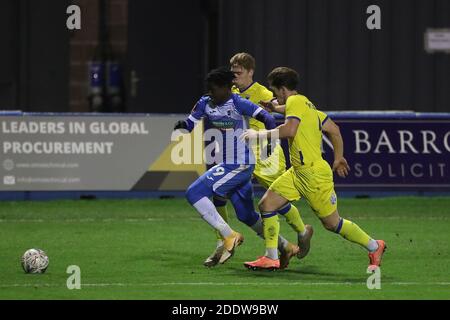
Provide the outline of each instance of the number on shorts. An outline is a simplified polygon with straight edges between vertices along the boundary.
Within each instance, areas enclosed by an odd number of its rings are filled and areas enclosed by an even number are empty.
[[[213,173],[214,176],[220,176],[224,174],[225,173],[225,169],[222,167],[217,167]]]

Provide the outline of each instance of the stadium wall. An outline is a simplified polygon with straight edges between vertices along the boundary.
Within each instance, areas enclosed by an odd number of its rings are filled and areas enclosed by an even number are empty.
[[[202,141],[203,126],[198,126],[187,140],[193,152],[180,156],[185,163],[175,160],[173,154],[180,155],[180,137],[171,136],[173,123],[186,115],[136,114],[79,114],[25,113],[18,111],[0,113],[1,168],[0,199],[78,198],[103,197],[147,197],[182,196],[188,185],[207,169],[203,159],[203,141],[198,147],[198,141]],[[397,193],[420,194],[450,193],[450,113],[378,112],[328,112],[329,116],[339,125],[345,142],[345,155],[351,167],[350,175],[344,179],[335,176],[336,189],[349,195],[387,195]],[[330,142],[324,137],[323,150],[325,159],[332,164],[333,152]],[[288,158],[287,141],[281,141]],[[279,116],[277,121],[282,122],[283,117]]]
[[[68,83],[70,74],[69,65],[69,34],[66,27],[66,9],[69,4],[68,0],[55,1],[51,0],[30,1],[26,0],[1,0],[0,5],[0,37],[1,41],[0,60],[0,110],[15,110],[19,109],[31,112],[45,112],[54,111],[65,112],[69,111],[69,96]]]
[[[219,64],[227,64],[230,57],[236,52],[247,51],[256,56],[257,64],[255,78],[264,83],[267,73],[275,67],[283,65],[296,69],[300,75],[300,89],[314,104],[322,109],[326,106],[330,110],[360,110],[361,106],[366,110],[413,110],[417,112],[449,112],[450,100],[450,55],[443,53],[429,54],[424,47],[424,34],[428,28],[448,28],[450,23],[450,1],[446,0],[306,0],[286,0],[272,1],[250,0],[218,0],[218,34],[216,42]],[[381,11],[381,30],[369,30],[365,24],[369,16],[366,11],[370,5],[378,5]]]

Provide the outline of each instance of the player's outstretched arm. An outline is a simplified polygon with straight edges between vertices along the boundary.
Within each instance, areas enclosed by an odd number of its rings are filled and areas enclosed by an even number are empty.
[[[194,128],[197,123],[201,121],[201,119],[204,115],[204,105],[205,105],[203,97],[196,103],[189,116],[189,117],[184,120],[180,120],[175,123],[173,131],[183,129],[189,131],[187,132],[191,132]]]
[[[261,107],[255,104],[250,101],[239,98],[240,99],[236,98],[236,106],[241,114],[246,116],[251,117],[265,124],[265,129],[270,130],[276,128],[276,122],[274,117],[268,112]]]
[[[298,118],[288,117],[287,119],[286,117],[284,124],[281,125],[277,128],[279,132],[278,131],[279,137],[280,139],[285,138],[294,138],[298,130],[299,124],[300,126],[300,121]]]
[[[349,165],[343,155],[344,153],[344,149],[342,136],[339,128],[330,118],[322,125],[322,130],[327,136],[330,140],[333,146],[334,150],[334,161],[332,169],[341,177],[346,177],[350,169]]]
[[[246,100],[242,102],[241,109],[245,115],[249,115],[262,122],[266,124],[266,130],[260,130],[256,131],[252,129],[247,130],[240,136],[241,140],[250,140],[258,138],[273,138],[277,139],[294,137],[297,131],[300,120],[295,117],[288,117],[283,125],[276,127],[276,123],[274,117],[265,110],[250,102]]]
[[[282,114],[285,114],[286,105],[279,105],[277,101],[276,100],[272,100],[270,101],[260,101],[259,104],[264,107],[264,109],[268,111],[269,112],[274,112]]]
[[[295,137],[297,131],[300,124],[300,120],[296,118],[286,118],[285,123],[274,129],[270,130],[261,130],[257,131],[252,129],[247,130],[239,137],[243,140],[247,140],[256,139],[257,137],[262,138],[274,138],[278,139],[289,138]]]
[[[189,131],[187,132],[191,132],[194,129],[195,125],[199,120],[196,119],[191,116],[190,115],[188,119],[182,120],[177,121],[174,126],[173,131],[177,130],[181,130],[183,129]]]
[[[275,119],[270,113],[263,109],[259,109],[261,110],[253,117],[257,120],[263,123],[264,123],[266,129],[269,130],[276,128],[276,123]]]

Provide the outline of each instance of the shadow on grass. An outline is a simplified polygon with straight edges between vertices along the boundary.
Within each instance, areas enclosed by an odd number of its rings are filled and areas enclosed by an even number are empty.
[[[312,280],[317,281],[348,282],[355,282],[359,283],[364,282],[368,279],[365,275],[349,275],[348,273],[323,271],[316,266],[309,265],[310,266],[296,266],[285,270],[269,271],[256,271],[245,269],[244,267],[240,268],[233,268],[233,273],[228,274],[228,276],[238,276],[243,278],[256,279],[276,279],[293,281]]]
[[[255,271],[246,269],[242,264],[233,260],[229,263],[210,268],[202,266],[205,256],[198,253],[194,254],[176,249],[169,250],[153,249],[147,253],[139,255],[129,256],[124,260],[129,263],[139,263],[144,261],[148,261],[148,263],[173,270],[178,269],[179,271],[186,270],[191,270],[194,274],[215,275],[223,280],[236,281],[232,279],[246,280],[253,279],[270,280],[271,279],[285,281],[339,282],[358,283],[365,283],[370,275],[365,272],[365,268],[360,270],[361,271],[336,269],[331,271],[315,265],[301,265],[294,263],[290,265],[288,269],[284,270],[270,271]],[[383,273],[383,280],[393,281],[396,278]]]

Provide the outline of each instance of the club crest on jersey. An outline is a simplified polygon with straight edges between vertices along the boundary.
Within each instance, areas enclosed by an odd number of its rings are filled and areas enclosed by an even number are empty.
[[[334,192],[331,196],[330,201],[332,205],[335,205],[337,201],[336,193],[335,195]]]

